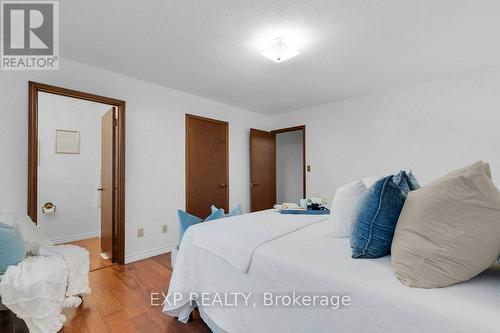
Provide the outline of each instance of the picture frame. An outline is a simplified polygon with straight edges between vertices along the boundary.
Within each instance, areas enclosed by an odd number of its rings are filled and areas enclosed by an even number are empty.
[[[80,132],[78,131],[70,130],[56,129],[56,148],[55,150],[56,154],[80,154]]]

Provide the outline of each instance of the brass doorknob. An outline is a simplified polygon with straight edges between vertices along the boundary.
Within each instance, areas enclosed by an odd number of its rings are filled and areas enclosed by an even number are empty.
[[[218,186],[222,188],[227,187],[227,184],[221,184]]]

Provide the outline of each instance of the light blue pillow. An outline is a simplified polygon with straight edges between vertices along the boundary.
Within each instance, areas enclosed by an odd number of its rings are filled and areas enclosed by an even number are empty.
[[[180,230],[179,240],[179,244],[181,243],[183,236],[185,232],[190,226],[203,222],[203,220],[193,215],[189,214],[182,210],[178,210],[178,214]]]
[[[225,213],[223,208],[218,209],[214,207],[212,204],[212,212],[205,220],[205,221],[209,221],[218,219],[223,218],[225,217]],[[215,208],[215,210],[213,209]]]
[[[360,203],[360,211],[353,227],[350,241],[351,245],[353,258],[378,258],[390,254],[392,242],[397,222],[407,196],[411,189],[419,187],[418,182],[412,180],[410,185],[406,172],[402,171],[395,176],[390,176],[383,178],[370,187],[366,194]]]
[[[204,220],[201,219],[182,210],[178,210],[179,226],[180,226],[179,245],[181,242],[184,234],[189,227],[193,225],[198,224],[202,222],[205,222],[218,219],[225,218],[224,209],[218,209],[212,206],[212,213]]]
[[[21,234],[16,228],[0,222],[0,275],[4,274],[8,266],[12,265],[16,265],[24,259],[26,255],[27,249]]]
[[[238,205],[232,209],[227,215],[227,217],[242,215],[243,213],[243,211],[241,205]]]
[[[241,205],[238,205],[232,209],[229,213],[224,216],[229,217],[236,216],[244,214],[243,213]],[[211,207],[212,213],[213,213],[219,209],[216,206],[212,205]],[[222,208],[221,209],[224,211]]]

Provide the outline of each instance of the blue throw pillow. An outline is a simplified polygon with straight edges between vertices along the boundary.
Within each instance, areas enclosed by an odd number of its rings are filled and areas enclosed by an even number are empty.
[[[183,236],[185,232],[190,226],[203,222],[203,220],[193,215],[189,214],[182,210],[178,210],[178,214],[180,230],[179,243],[180,244],[182,240]]]
[[[404,172],[400,172],[398,175],[385,177],[375,183],[367,192],[365,196],[360,203],[360,211],[354,224],[350,240],[353,258],[378,258],[390,254],[390,251],[396,225],[408,192],[416,184],[409,184],[407,180],[408,175]]]
[[[229,217],[236,216],[244,214],[243,213],[241,205],[238,205],[232,209],[229,213],[224,216]],[[213,213],[219,209],[215,206],[213,204],[211,207],[212,213]]]
[[[404,192],[408,193],[412,191],[416,190],[420,188],[420,185],[417,180],[413,175],[411,171],[408,173],[405,171],[400,171],[399,173],[394,176],[393,180]]]
[[[225,213],[223,208],[218,209],[213,206],[212,207],[212,212],[205,220],[205,221],[209,221],[218,219],[223,218],[225,217]]]
[[[241,215],[243,214],[243,211],[241,205],[238,205],[232,209],[227,215],[227,217],[229,217]]]
[[[183,236],[186,231],[190,226],[203,222],[219,219],[225,217],[224,209],[218,209],[212,205],[212,213],[204,220],[201,219],[193,215],[189,214],[182,210],[178,210],[178,214],[180,229],[179,227],[180,232],[179,239],[179,244],[181,243]]]
[[[0,275],[4,274],[8,266],[12,265],[16,265],[24,259],[26,255],[27,249],[21,234],[16,228],[0,222]]]

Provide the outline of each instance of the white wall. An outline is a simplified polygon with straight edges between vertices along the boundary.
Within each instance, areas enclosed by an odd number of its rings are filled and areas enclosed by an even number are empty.
[[[363,176],[386,175],[398,169],[412,169],[418,180],[425,184],[453,170],[481,159],[490,163],[494,181],[500,186],[500,66],[485,70],[452,77],[438,81],[410,86],[279,115],[273,118],[273,127],[278,128],[306,124],[307,163],[313,168],[307,175],[307,196],[320,195],[330,200],[337,187]]]
[[[110,106],[83,100],[45,93],[40,93],[38,100],[38,133],[40,153],[38,171],[38,223],[48,238],[58,242],[65,242],[73,240],[90,238],[100,235],[100,209],[92,205],[93,199],[96,194],[96,176],[100,167],[101,153],[101,118],[104,113],[109,110]],[[56,129],[76,130],[80,132],[80,154],[55,154],[55,139]],[[41,208],[45,202],[53,202],[57,208],[55,214],[43,214]]]
[[[280,203],[286,202],[299,203],[299,199],[303,198],[303,130],[295,131],[279,133],[276,136],[276,149],[277,193],[277,202]]]
[[[167,251],[178,242],[177,208],[185,208],[184,167],[184,122],[185,112],[229,121],[230,179],[230,207],[241,203],[245,211],[249,211],[249,127],[269,129],[269,118],[265,116],[114,73],[71,61],[62,58],[60,71],[18,72],[0,71],[0,153],[2,166],[0,170],[0,208],[26,210],[27,204],[28,90],[28,80],[41,82],[125,100],[127,104],[126,163],[126,254],[128,262]],[[140,239],[135,236],[139,227],[145,227],[145,237]],[[168,234],[161,234],[161,224],[168,224]]]

